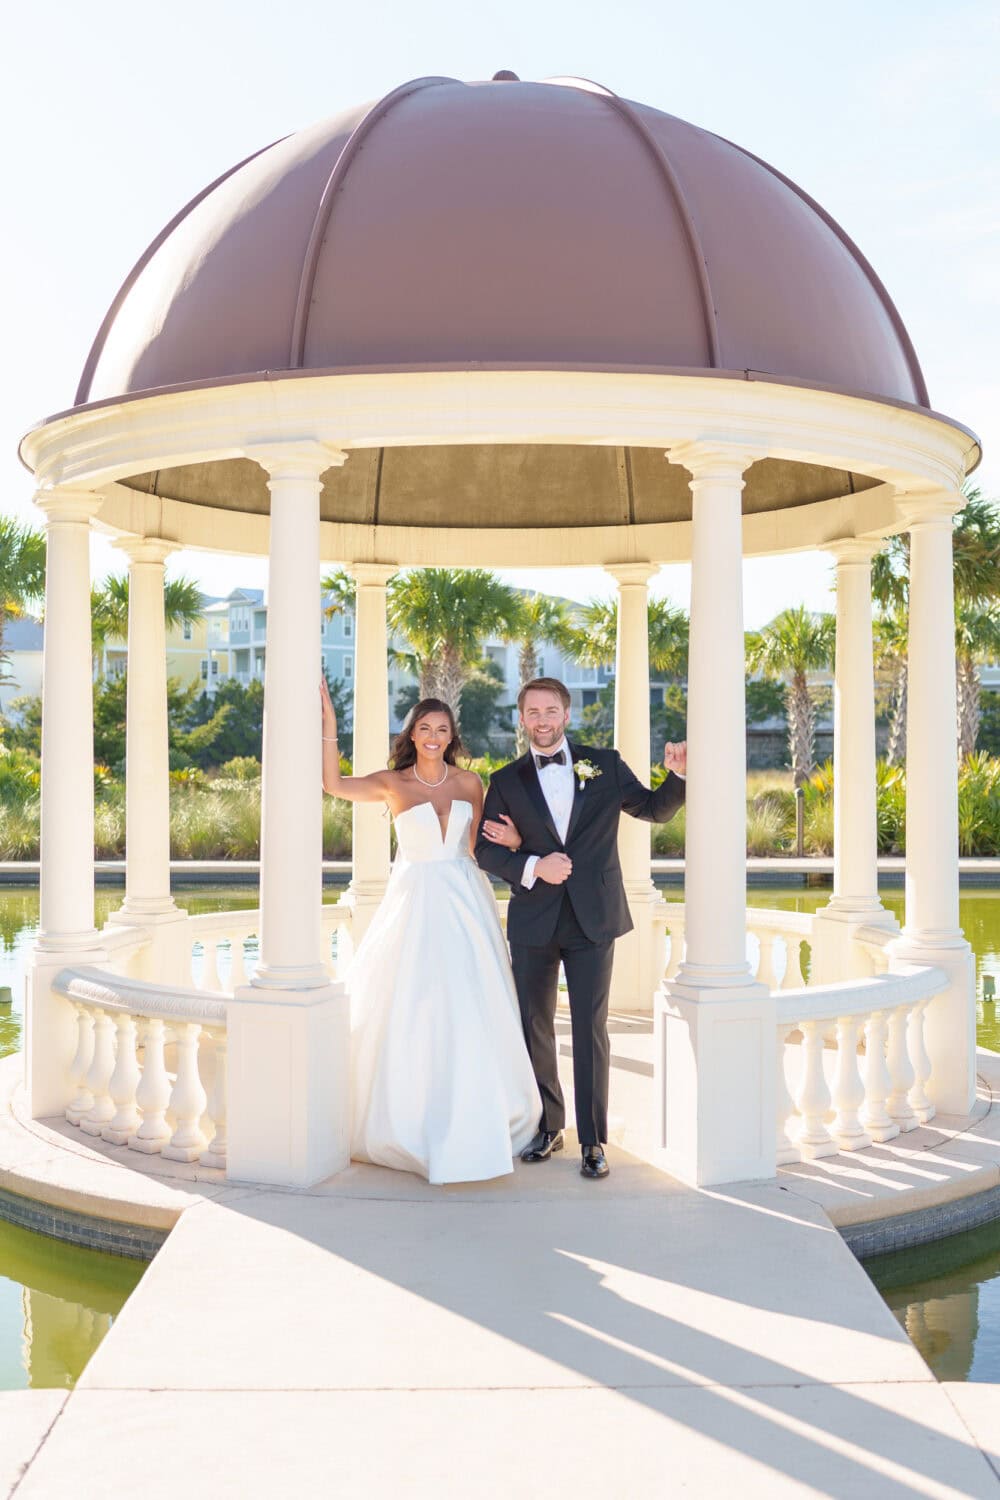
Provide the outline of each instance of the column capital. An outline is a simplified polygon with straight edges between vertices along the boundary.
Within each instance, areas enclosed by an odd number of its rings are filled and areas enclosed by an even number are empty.
[[[163,564],[170,554],[180,549],[180,544],[156,537],[143,537],[127,534],[116,539],[111,545],[125,553],[131,563],[154,563]]]
[[[348,452],[333,444],[314,439],[296,439],[292,440],[246,444],[243,449],[244,456],[259,464],[267,475],[269,485],[275,481],[296,479],[318,481],[321,475],[329,469],[342,467],[347,462]]]
[[[899,493],[896,497],[897,509],[908,530],[912,531],[918,527],[943,526],[950,528],[953,518],[966,505],[966,497],[958,490],[942,490],[924,494]]]
[[[357,584],[362,587],[385,587],[390,579],[399,571],[399,564],[368,562],[352,562],[345,565],[345,571],[356,580]]]
[[[46,524],[66,522],[88,523],[99,510],[104,498],[94,491],[67,487],[40,488],[34,495],[34,504],[45,514]]]
[[[664,453],[668,461],[686,467],[694,481],[719,480],[739,481],[741,487],[745,471],[756,461],[765,455],[753,452],[741,444],[723,439],[706,438],[695,440],[686,440],[674,445]]]
[[[838,566],[862,565],[869,566],[874,556],[884,547],[884,540],[880,538],[854,537],[834,540],[825,544],[823,550],[827,551],[835,560]]]
[[[637,562],[609,563],[604,564],[604,571],[614,578],[620,587],[631,586],[646,586],[661,570],[661,565],[648,562]]]

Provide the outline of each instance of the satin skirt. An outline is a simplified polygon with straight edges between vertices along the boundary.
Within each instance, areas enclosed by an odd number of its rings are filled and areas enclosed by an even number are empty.
[[[359,1160],[417,1173],[437,1184],[486,1180],[512,1173],[514,1157],[537,1131],[542,1105],[524,1042],[508,952],[489,881],[470,857],[411,862],[397,859],[383,900],[345,976],[351,997],[352,1045],[352,1155]]]

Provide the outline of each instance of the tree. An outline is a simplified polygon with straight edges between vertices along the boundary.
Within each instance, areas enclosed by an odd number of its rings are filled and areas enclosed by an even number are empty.
[[[958,753],[960,762],[975,752],[981,721],[981,691],[979,664],[1000,659],[1000,607],[979,608],[969,603],[959,603],[956,609],[956,634]]]
[[[577,611],[565,643],[567,654],[582,665],[611,667],[616,662],[618,609],[617,600],[593,599]],[[658,675],[678,679],[686,679],[689,636],[689,621],[684,611],[670,604],[666,599],[649,599],[648,612],[649,659],[650,669]]]
[[[95,657],[102,657],[108,643],[113,640],[128,641],[129,577],[125,575],[109,575],[101,587],[91,590],[92,651]],[[203,600],[197,583],[182,576],[166,581],[164,587],[164,621],[168,631],[185,624],[194,624],[203,617]]]
[[[890,682],[889,734],[885,757],[888,765],[898,765],[905,759],[908,680],[908,623],[905,608],[898,604],[873,621],[873,635],[876,668],[889,672]]]
[[[539,675],[539,645],[552,643],[565,651],[571,638],[570,611],[566,601],[542,594],[521,594],[514,632],[511,638],[518,644],[518,680],[521,687]],[[519,755],[527,749],[527,739],[519,721],[516,727],[516,748]]]
[[[214,696],[202,691],[192,704],[189,719],[191,728],[210,723],[221,708],[227,710],[224,723],[211,744],[211,757],[198,758],[199,766],[217,765],[238,757],[251,757],[259,761],[262,757],[263,709],[263,683],[258,678],[245,685],[232,678],[219,680]]]
[[[795,786],[802,785],[812,772],[815,762],[815,708],[807,674],[830,666],[833,659],[835,636],[835,620],[832,614],[814,614],[799,606],[782,612],[759,632],[750,633],[747,638],[746,657],[748,667],[769,677],[784,679],[789,749]]]
[[[196,765],[205,766],[230,757],[215,755],[215,747],[230,713],[229,705],[221,705],[204,721],[198,722],[195,702],[199,686],[194,682],[184,687],[177,678],[168,678],[167,684],[168,740],[170,770]],[[96,761],[108,766],[119,775],[125,770],[126,739],[127,672],[118,677],[96,683],[94,689],[94,755]]]
[[[391,629],[407,641],[413,654],[406,659],[418,676],[420,697],[437,697],[448,703],[460,723],[463,690],[481,657],[483,640],[495,634],[510,640],[515,632],[520,602],[518,594],[488,570],[428,568],[395,575],[388,584],[388,622]]]
[[[44,533],[18,522],[11,516],[0,516],[0,674],[6,667],[9,660],[4,650],[4,636],[6,620],[21,616],[33,607],[39,607],[44,597],[45,581],[46,546]]]

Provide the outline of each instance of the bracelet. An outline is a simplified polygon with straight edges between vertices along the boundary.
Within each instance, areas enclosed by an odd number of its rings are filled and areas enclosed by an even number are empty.
[[[322,738],[323,742],[338,744],[338,740],[334,737],[327,737],[323,736]]]

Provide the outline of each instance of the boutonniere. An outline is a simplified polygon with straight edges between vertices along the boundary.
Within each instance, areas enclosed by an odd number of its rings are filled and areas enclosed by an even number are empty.
[[[588,759],[580,759],[575,762],[573,767],[574,773],[578,780],[580,790],[583,790],[586,783],[600,776],[603,772]]]

